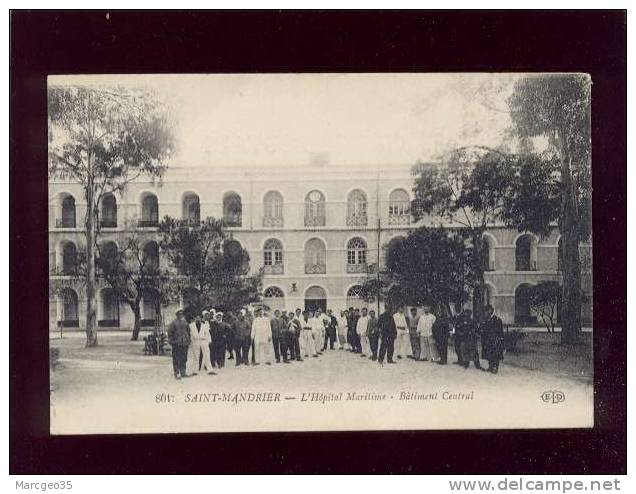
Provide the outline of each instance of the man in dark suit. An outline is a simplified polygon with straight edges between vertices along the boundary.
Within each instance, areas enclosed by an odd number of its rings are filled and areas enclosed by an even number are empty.
[[[504,339],[503,322],[494,312],[494,308],[488,304],[485,309],[485,319],[481,327],[482,357],[488,361],[489,366],[487,371],[496,374],[498,371],[500,361],[503,359]]]
[[[464,309],[462,313],[458,316],[455,329],[456,337],[459,337],[459,362],[464,368],[468,368],[472,361],[476,369],[481,369],[477,347],[477,343],[478,331],[472,316],[472,311],[469,309]]]
[[[440,305],[436,317],[432,330],[433,339],[437,348],[440,359],[437,364],[445,365],[447,364],[448,352],[448,342],[450,330],[450,321],[447,315],[447,312],[444,306]]]
[[[180,379],[184,377],[188,377],[186,371],[186,367],[188,348],[191,342],[190,329],[185,317],[184,311],[180,309],[176,313],[176,319],[169,325],[168,332],[169,341],[171,346],[173,369],[174,375],[176,379]]]
[[[380,340],[381,340],[378,358],[378,364],[383,365],[385,354],[387,358],[387,363],[393,364],[394,343],[397,336],[397,331],[391,308],[387,305],[385,312],[378,317],[378,326],[380,334]]]

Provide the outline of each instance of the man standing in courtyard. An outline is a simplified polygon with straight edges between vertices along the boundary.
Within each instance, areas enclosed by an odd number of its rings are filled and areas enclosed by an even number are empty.
[[[276,363],[280,363],[282,358],[284,363],[289,363],[287,356],[287,348],[285,340],[286,335],[284,334],[285,330],[285,323],[281,316],[280,310],[276,309],[274,312],[274,317],[271,321],[271,325],[272,341]]]
[[[410,344],[407,324],[404,312],[404,307],[400,306],[394,315],[394,319],[397,335],[395,348],[398,359],[402,359],[402,355],[406,357],[409,353],[408,348]]]
[[[354,309],[351,306],[349,313],[348,329],[350,338],[350,343],[353,353],[361,353],[360,342],[357,333],[357,323],[360,316],[360,311],[358,308]]]
[[[363,308],[361,316],[357,322],[356,329],[357,341],[359,341],[360,349],[360,357],[364,357],[371,354],[368,335],[368,325],[369,319],[367,315],[367,308]]]
[[[458,317],[455,330],[457,338],[459,336],[459,364],[467,369],[472,361],[476,369],[481,369],[477,347],[477,330],[472,315],[471,309],[465,309]]]
[[[412,358],[419,361],[421,354],[420,338],[417,330],[420,316],[417,313],[417,307],[412,307],[410,311],[410,317],[408,317],[407,322],[412,352]]]
[[[303,312],[303,316],[301,320],[302,332],[302,342],[301,346],[303,350],[305,358],[310,357],[318,357],[316,350],[316,343],[313,335],[312,320],[314,319],[309,317],[309,312],[310,311],[306,310]]]
[[[378,324],[380,335],[380,340],[381,340],[378,358],[378,364],[383,365],[385,354],[387,358],[387,363],[394,364],[393,356],[394,350],[394,344],[397,333],[395,323],[391,309],[388,304],[384,313],[378,318]]]
[[[238,366],[242,364],[247,365],[249,364],[248,357],[251,344],[251,327],[250,323],[246,318],[246,313],[245,309],[241,309],[234,324],[234,332],[235,352],[236,359],[235,366]]]
[[[253,365],[258,365],[263,362],[271,366],[272,332],[270,319],[263,315],[263,308],[258,308],[255,312],[255,317],[252,324],[251,338],[253,342],[255,358]]]
[[[432,334],[439,357],[438,364],[445,365],[447,364],[448,350],[448,342],[450,330],[450,321],[448,317],[446,308],[440,303],[437,314],[438,314],[432,328]]]
[[[176,313],[176,319],[170,325],[168,329],[168,336],[171,347],[173,367],[174,376],[177,380],[187,376],[186,371],[188,348],[190,344],[190,329],[185,317],[183,309],[179,309]]]
[[[313,336],[317,352],[318,355],[322,355],[323,351],[319,350],[324,339],[325,329],[325,324],[324,320],[322,316],[322,312],[320,308],[319,308],[314,312],[314,316],[310,320],[312,331],[312,336]]]
[[[435,316],[431,313],[429,305],[424,305],[423,312],[419,319],[417,330],[420,340],[421,361],[426,361],[430,360],[435,362],[435,357],[437,353],[435,350],[435,344],[433,338],[433,326],[436,320]]]
[[[499,363],[503,358],[504,340],[503,321],[494,313],[494,309],[491,305],[487,305],[485,309],[485,320],[482,325],[481,330],[482,354],[482,358],[488,361],[489,366],[487,371],[494,374],[498,373]]]
[[[369,319],[367,327],[367,331],[371,355],[369,358],[376,362],[378,353],[380,333],[379,332],[378,320],[375,315],[375,311],[370,309],[369,314]]]

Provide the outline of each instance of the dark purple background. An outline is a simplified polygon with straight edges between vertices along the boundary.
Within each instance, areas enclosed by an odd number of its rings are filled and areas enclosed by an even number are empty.
[[[10,473],[464,473],[626,473],[626,13],[622,11],[515,11],[345,12],[111,11],[107,21],[105,11],[13,11],[11,15],[10,214],[11,255],[10,372]],[[535,431],[292,433],[49,437],[47,201],[46,75],[64,73],[263,72],[520,71],[572,71],[592,73],[593,89],[592,103],[594,206],[595,428],[590,430]],[[296,489],[293,480],[280,488]]]

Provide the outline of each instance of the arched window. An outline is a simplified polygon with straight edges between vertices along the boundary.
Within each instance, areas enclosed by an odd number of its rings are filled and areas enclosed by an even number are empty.
[[[264,269],[266,274],[284,274],[283,253],[282,243],[276,239],[270,239],[265,242],[263,251],[264,261]]]
[[[531,324],[536,322],[536,316],[532,315],[530,303],[532,286],[528,284],[520,284],[515,291],[515,323],[520,324]]]
[[[73,242],[65,242],[63,246],[62,255],[62,274],[67,275],[73,275],[77,273],[77,248]]]
[[[494,241],[490,235],[484,235],[483,238],[482,264],[483,271],[491,271],[495,270],[495,260]]]
[[[76,211],[75,200],[73,196],[69,195],[65,195],[62,200],[61,205],[61,217],[56,219],[56,226],[59,228],[76,228]]]
[[[77,292],[70,288],[64,288],[59,295],[59,318],[58,325],[61,325],[65,327],[79,327],[78,300]]]
[[[279,288],[274,286],[269,286],[271,287],[266,288],[263,295],[264,302],[272,311],[277,309],[280,310],[284,309],[285,306],[284,295],[283,291]]]
[[[347,218],[346,220],[347,226],[366,226],[368,222],[367,211],[367,198],[364,192],[358,189],[357,189],[350,192],[347,201]]]
[[[516,271],[534,271],[537,269],[536,258],[536,242],[533,236],[526,233],[518,238],[515,245],[515,251]]]
[[[143,251],[143,255],[142,260],[144,269],[149,272],[156,272],[159,268],[159,247],[156,241],[148,241],[144,246]]]
[[[306,290],[305,295],[305,310],[309,311],[312,315],[319,307],[325,313],[327,306],[327,295],[325,291],[322,287],[318,286],[311,286]]]
[[[264,204],[263,227],[283,227],[283,197],[278,191],[269,191],[264,198]]]
[[[156,289],[146,289],[142,295],[142,302],[141,306],[142,316],[141,325],[147,327],[152,327],[157,326],[160,322],[160,296]]]
[[[148,193],[143,196],[141,207],[141,218],[139,222],[139,227],[153,227],[157,226],[159,221],[158,202],[157,196],[151,193]]]
[[[350,240],[347,245],[347,273],[357,273],[366,272],[367,266],[367,247],[366,242],[362,239],[357,237]]]
[[[322,240],[314,238],[308,241],[305,247],[305,274],[322,274],[326,273],[326,247]]]
[[[100,223],[102,228],[113,228],[117,227],[117,203],[115,195],[111,193],[107,193],[102,197],[101,204],[101,209],[100,213],[101,221]]]
[[[326,212],[324,195],[320,191],[314,190],[307,194],[305,201],[305,226],[325,226],[326,222]]]
[[[182,206],[182,215],[183,219],[189,224],[194,226],[200,224],[200,203],[198,195],[194,193],[188,193],[183,197]]]
[[[97,262],[102,274],[113,274],[118,268],[119,258],[119,254],[117,246],[113,241],[105,241],[99,245],[98,263]]]
[[[110,288],[103,288],[100,293],[101,295],[101,317],[98,322],[98,326],[103,327],[119,327],[119,300],[114,290]]]
[[[237,194],[232,192],[226,194],[223,199],[223,218],[225,226],[230,227],[240,227],[242,224],[242,204],[240,196]]]
[[[351,307],[360,309],[366,306],[365,301],[361,297],[361,285],[354,285],[347,290],[346,297],[346,307],[349,308]]]
[[[396,189],[391,192],[389,198],[389,224],[406,224],[410,223],[410,198],[408,192],[403,189]]]

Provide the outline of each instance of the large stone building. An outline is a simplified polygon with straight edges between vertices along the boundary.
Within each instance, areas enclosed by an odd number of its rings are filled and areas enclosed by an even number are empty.
[[[360,283],[366,275],[368,267],[382,262],[386,243],[419,225],[439,223],[433,218],[425,218],[415,224],[409,212],[413,181],[409,166],[334,166],[319,161],[308,167],[255,167],[251,169],[194,167],[186,168],[172,167],[160,183],[139,180],[130,184],[122,195],[106,195],[100,207],[101,236],[102,249],[115,248],[129,229],[137,229],[147,240],[144,251],[161,263],[168,262],[159,256],[156,225],[165,215],[197,221],[208,216],[225,219],[228,232],[249,251],[251,269],[265,268],[263,287],[264,300],[271,306],[288,308],[321,306],[338,310],[345,307],[365,305],[357,296]],[[486,276],[487,290],[486,296],[507,324],[529,324],[533,319],[526,297],[527,287],[542,280],[559,280],[559,233],[556,229],[546,239],[494,225],[485,235],[489,251]],[[59,281],[69,279],[84,240],[82,231],[85,203],[80,185],[53,179],[49,186],[49,261],[51,277]],[[50,292],[50,329],[61,325],[78,329],[85,324],[85,295],[81,284],[69,283]],[[111,290],[100,281],[97,299],[97,317],[100,327],[130,329],[133,317],[128,306],[118,302]],[[142,304],[143,325],[152,326],[160,311],[172,311],[173,307],[160,307],[156,294],[147,293]],[[591,294],[590,262],[585,263],[584,292]],[[591,297],[587,299],[583,313],[584,320],[591,321]],[[591,246],[581,247],[582,259],[589,259]]]

